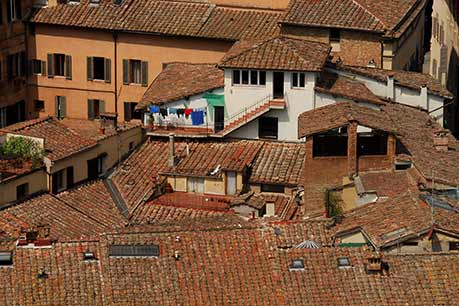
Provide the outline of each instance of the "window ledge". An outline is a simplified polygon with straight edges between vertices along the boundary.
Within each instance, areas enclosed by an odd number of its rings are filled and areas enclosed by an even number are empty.
[[[234,84],[231,86],[241,88],[266,88],[266,85],[259,85],[243,84]]]
[[[328,160],[337,159],[344,159],[342,160],[348,159],[348,156],[317,156],[312,158],[314,159],[312,160],[325,160],[330,159]]]

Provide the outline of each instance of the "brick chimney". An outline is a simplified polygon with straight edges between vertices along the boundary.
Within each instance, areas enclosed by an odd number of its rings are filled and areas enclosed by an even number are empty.
[[[449,143],[448,133],[447,131],[442,129],[443,130],[439,130],[434,133],[434,139],[433,137],[434,145],[435,149],[439,152],[447,152]]]

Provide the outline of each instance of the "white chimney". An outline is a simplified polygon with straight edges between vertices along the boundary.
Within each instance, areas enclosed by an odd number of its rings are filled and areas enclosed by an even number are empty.
[[[391,72],[387,74],[387,82],[386,95],[387,99],[392,100],[390,101],[395,101],[395,79],[394,77],[395,73]]]
[[[169,155],[168,159],[169,163],[169,167],[175,167],[175,141],[174,136],[173,134],[169,134]]]
[[[422,85],[424,86],[421,86],[420,98],[421,106],[427,110],[430,111],[428,101],[428,89],[426,85]]]
[[[275,204],[272,202],[267,202],[266,205],[266,210],[265,217],[271,217],[275,216]]]

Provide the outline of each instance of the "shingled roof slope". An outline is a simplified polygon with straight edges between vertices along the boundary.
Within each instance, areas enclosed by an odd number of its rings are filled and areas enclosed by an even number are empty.
[[[250,180],[251,183],[258,183],[277,184],[298,186],[302,180],[303,171],[305,162],[306,150],[304,144],[298,143],[276,142],[265,142],[255,160],[253,164]]]
[[[297,71],[310,71],[312,72],[321,71],[329,54],[331,47],[327,44],[317,42],[279,36],[260,41],[245,41],[237,42],[228,52],[220,62],[219,66],[223,68],[235,68],[258,69],[276,70]]]
[[[422,8],[425,2],[421,0],[391,0],[382,2],[375,0],[342,0],[338,1],[328,0],[314,1],[316,0],[291,0],[281,23],[286,24],[317,27],[324,27],[355,30],[389,34],[397,32],[413,13],[416,17],[419,13],[419,8]]]
[[[317,108],[303,113],[299,115],[299,121],[298,125],[299,133],[299,137],[304,137],[347,125],[354,121],[364,126],[392,133],[398,133],[397,128],[392,121],[390,116],[383,111],[360,105],[354,102],[340,102]]]
[[[279,12],[230,8],[224,8],[202,1],[127,0],[118,5],[108,0],[102,0],[99,5],[90,5],[88,0],[82,0],[78,5],[66,4],[58,4],[52,7],[41,8],[32,14],[30,21],[34,23],[68,26],[92,29],[112,30],[145,33],[154,33],[168,35],[198,37],[236,41],[234,40],[271,36],[278,31],[277,23],[281,16]]]
[[[159,74],[151,84],[145,93],[140,102],[136,107],[138,109],[146,108],[149,104],[154,104],[158,105],[192,96],[198,94],[204,93],[224,86],[224,72],[216,67],[216,64],[203,64],[181,63],[169,63],[165,69]]]
[[[56,161],[96,146],[98,142],[88,137],[80,135],[68,127],[58,120],[52,117],[48,117],[42,119],[29,121],[12,125],[2,129],[2,133],[8,133],[45,139],[45,156],[52,161]]]

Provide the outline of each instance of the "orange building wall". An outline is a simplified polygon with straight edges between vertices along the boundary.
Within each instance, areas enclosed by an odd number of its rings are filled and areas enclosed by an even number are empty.
[[[38,59],[46,61],[48,53],[62,53],[72,56],[72,80],[68,80],[63,77],[34,76],[29,79],[29,93],[30,105],[33,105],[33,99],[45,100],[45,111],[39,114],[35,113],[36,116],[55,115],[54,106],[55,96],[60,95],[66,96],[67,104],[67,117],[74,118],[87,118],[87,99],[104,99],[107,112],[115,112],[115,90],[118,95],[118,112],[120,120],[124,119],[123,102],[138,102],[147,88],[140,85],[123,85],[122,59],[137,59],[148,62],[148,83],[150,84],[162,70],[163,63],[174,61],[203,62],[218,62],[232,44],[228,42],[213,40],[193,39],[181,37],[168,37],[156,35],[147,35],[124,33],[119,34],[117,40],[117,83],[115,87],[115,49],[114,38],[110,32],[66,28],[37,25],[34,37],[29,38],[30,49],[28,55],[29,59]],[[87,81],[86,56],[99,56],[111,59],[111,83],[106,83],[102,81]]]

